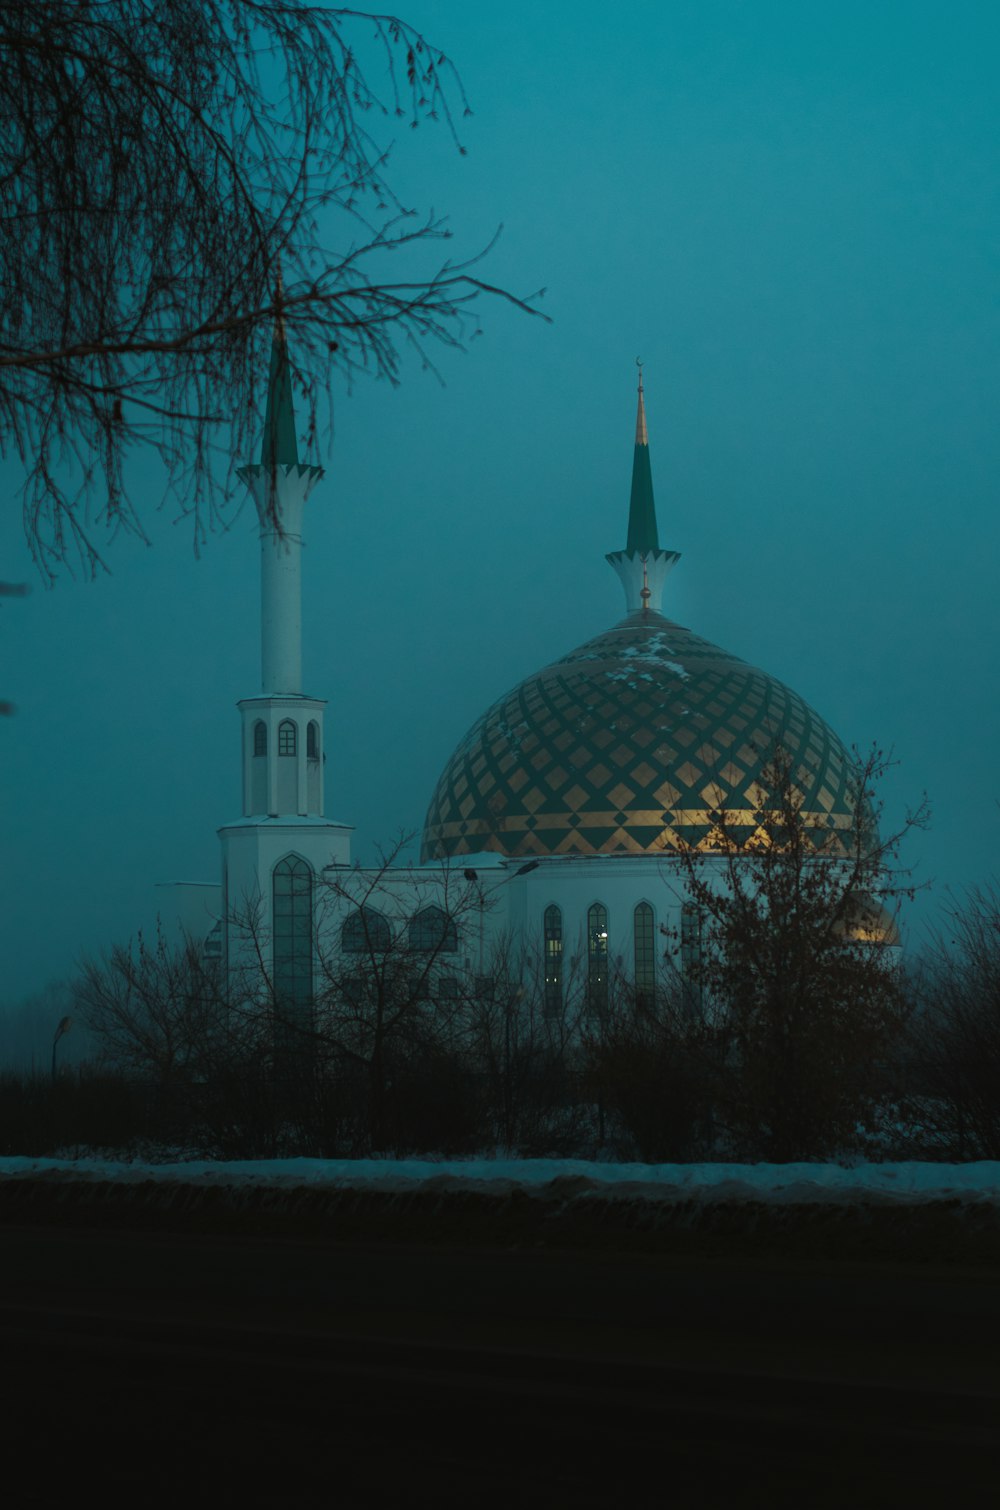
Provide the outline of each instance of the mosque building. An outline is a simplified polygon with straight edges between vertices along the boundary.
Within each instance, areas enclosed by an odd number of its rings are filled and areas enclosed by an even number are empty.
[[[784,684],[663,616],[664,587],[679,554],[659,545],[641,367],[626,544],[606,557],[625,591],[625,616],[605,632],[557,659],[497,699],[473,724],[442,770],[426,812],[419,863],[377,868],[352,866],[350,825],[326,816],[323,791],[324,701],[302,690],[301,541],[306,502],[323,472],[298,460],[287,347],[280,331],[273,344],[261,460],[240,472],[254,499],[261,528],[262,690],[242,700],[242,816],[221,828],[222,885],[175,890],[174,908],[193,937],[215,916],[208,943],[234,970],[242,959],[263,957],[281,999],[305,1007],[330,971],[322,963],[401,943],[415,954],[433,952],[435,990],[455,995],[463,978],[487,979],[498,948],[534,975],[548,1012],[556,1013],[576,986],[600,1000],[614,977],[651,992],[666,969],[669,952],[695,949],[700,919],[687,899],[678,849],[693,846],[710,858],[719,850],[718,810],[725,810],[728,836],[748,840],[767,801],[767,768],[777,747],[788,757],[808,824],[815,822],[827,853],[854,825],[853,760],[832,729]]]

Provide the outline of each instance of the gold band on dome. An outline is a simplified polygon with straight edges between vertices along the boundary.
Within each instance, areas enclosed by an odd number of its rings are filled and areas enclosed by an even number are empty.
[[[661,810],[631,812],[623,825],[613,812],[585,814],[586,829],[604,831],[599,846],[587,841],[579,831],[579,818],[566,814],[555,814],[539,819],[520,813],[495,823],[444,822],[426,829],[425,844],[442,843],[450,854],[460,855],[492,849],[513,857],[525,853],[600,855],[614,852],[652,855],[684,847],[689,841],[678,830],[701,829],[703,835],[692,843],[693,849],[717,850],[721,849],[718,810],[686,809],[673,812],[670,822],[664,822]],[[852,828],[850,816],[802,811],[804,826],[815,831],[825,852],[847,853],[839,836]],[[744,809],[725,812],[724,832],[731,838],[749,841],[759,830],[762,818],[776,819],[780,814]],[[658,831],[652,842],[643,841],[630,831],[633,826]],[[553,845],[553,836],[560,831],[565,836]],[[536,834],[537,829],[546,835],[546,843]]]

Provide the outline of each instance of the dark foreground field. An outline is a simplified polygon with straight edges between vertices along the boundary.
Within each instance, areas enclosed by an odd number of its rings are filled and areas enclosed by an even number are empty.
[[[340,1237],[326,1230],[279,1235],[271,1216],[231,1232],[189,1216],[125,1225],[122,1211],[40,1202],[27,1222],[22,1198],[0,1228],[0,1331],[5,1365],[4,1462],[12,1504],[266,1503],[283,1505],[522,1504],[885,1506],[996,1504],[1000,1479],[1000,1271],[988,1264],[842,1259],[782,1255],[752,1242],[709,1253],[659,1238],[573,1245],[460,1240],[460,1232]]]

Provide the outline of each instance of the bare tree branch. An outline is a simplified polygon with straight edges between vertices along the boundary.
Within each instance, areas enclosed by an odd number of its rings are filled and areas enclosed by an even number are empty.
[[[899,847],[909,830],[927,823],[926,801],[894,832],[880,837],[878,786],[889,762],[879,749],[856,759],[852,823],[847,829],[806,811],[793,760],[779,744],[770,754],[763,780],[767,802],[754,813],[755,831],[749,839],[722,808],[713,815],[712,854],[684,845],[677,856],[689,904],[699,916],[697,956],[684,966],[697,987],[717,1039],[726,1043],[718,1082],[718,1123],[739,1155],[780,1159],[826,1157],[851,1149],[863,1129],[874,1126],[886,1084],[885,1063],[901,1042],[910,1007],[895,961],[896,917],[900,902],[914,892],[910,877],[899,865]]]
[[[386,281],[378,265],[384,255],[414,255],[451,235],[444,219],[418,216],[395,196],[387,177],[390,143],[374,132],[440,120],[462,152],[455,122],[469,107],[451,60],[412,27],[394,17],[284,0],[50,0],[38,6],[0,0],[0,256],[5,295],[0,317],[0,452],[18,457],[26,473],[23,522],[37,565],[48,580],[64,564],[99,570],[104,541],[121,529],[143,536],[143,519],[126,485],[126,464],[138,446],[153,448],[165,466],[165,489],[192,518],[196,547],[220,516],[227,490],[213,463],[217,448],[246,455],[256,430],[265,345],[276,317],[285,319],[311,434],[332,415],[333,383],[363,373],[398,382],[402,353],[411,349],[430,370],[436,345],[459,347],[478,329],[472,307],[485,296],[530,309],[525,300],[477,277],[477,257]],[[366,69],[384,67],[385,84],[375,89]]]

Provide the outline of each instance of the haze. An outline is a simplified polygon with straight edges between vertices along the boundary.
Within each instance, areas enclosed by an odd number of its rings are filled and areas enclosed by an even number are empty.
[[[450,214],[454,257],[472,254],[505,226],[480,275],[524,295],[544,285],[548,325],[498,305],[483,308],[484,336],[440,357],[443,387],[411,360],[398,391],[375,382],[340,397],[326,477],[309,503],[305,573],[306,688],[327,699],[327,813],[357,826],[356,857],[420,826],[439,769],[474,718],[509,686],[622,617],[620,588],[603,555],[624,545],[634,419],[635,357],[643,358],[661,544],[683,554],[666,593],[665,612],[790,684],[851,744],[891,746],[899,762],[886,789],[888,827],[927,789],[934,827],[909,841],[905,857],[934,888],[914,909],[911,938],[937,919],[951,891],[989,879],[1000,829],[996,665],[997,462],[998,12],[992,5],[735,3],[475,7],[413,0],[404,13],[457,61],[476,115],[460,125],[468,156],[456,155],[444,130],[406,132],[398,147],[396,181],[416,202]],[[1,577],[33,581],[32,596],[2,605],[2,691],[18,708],[2,726],[4,997],[13,1002],[156,917],[155,882],[218,878],[217,826],[239,814],[239,698],[259,688],[258,543],[250,504],[194,559],[189,526],[165,513],[149,519],[152,549],[122,539],[107,549],[112,575],[41,590],[21,535],[17,467],[6,463]],[[137,471],[137,491],[157,495],[156,477]]]

